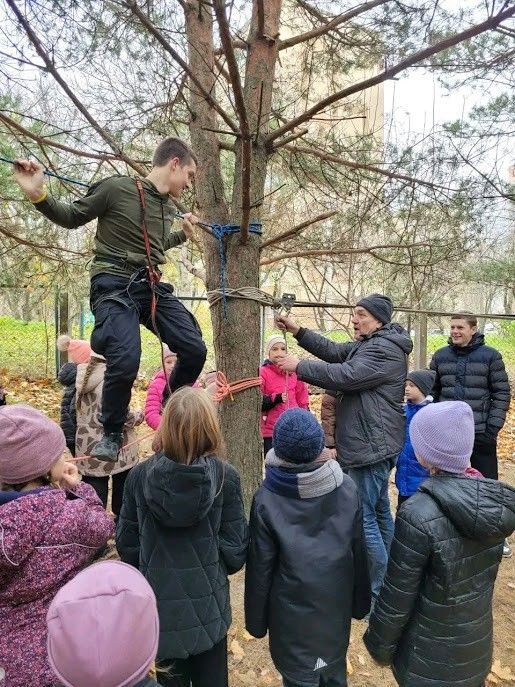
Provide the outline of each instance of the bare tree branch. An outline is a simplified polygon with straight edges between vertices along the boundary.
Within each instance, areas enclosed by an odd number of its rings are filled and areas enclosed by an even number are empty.
[[[316,114],[320,112],[333,103],[365,90],[394,77],[399,73],[425,59],[487,31],[495,28],[503,21],[515,15],[515,6],[507,8],[483,22],[473,26],[466,30],[448,37],[437,43],[414,53],[395,65],[374,76],[340,90],[323,99],[300,115],[270,133],[267,139],[267,145],[271,143],[296,127],[308,121]]]
[[[8,128],[17,130],[18,132],[31,139],[43,146],[48,146],[82,157],[103,161],[115,161],[121,159],[119,155],[115,155],[99,153],[92,153],[84,151],[59,143],[48,137],[40,136],[26,128],[12,118],[0,111],[0,119]]]
[[[297,139],[304,136],[309,133],[309,129],[303,129],[298,132],[290,134],[290,135],[285,137],[279,141],[276,141],[273,145],[273,149],[276,150],[283,146],[287,145],[287,144],[292,142]]]
[[[266,241],[261,244],[261,250],[269,246],[274,245],[300,233],[304,229],[314,224],[334,216],[334,215],[338,214],[337,211],[332,211],[323,213],[317,216],[297,225],[291,229],[280,234]]]
[[[460,189],[434,183],[415,177],[383,169],[373,165],[346,160],[335,155],[312,148],[294,145],[285,145],[284,148],[289,151],[295,153],[311,155],[325,161],[331,162],[342,165],[355,170],[363,170],[393,179],[399,180],[411,184],[415,184],[451,192],[458,192]]]
[[[44,62],[48,71],[54,78],[77,108],[85,118],[97,132],[110,146],[124,162],[140,174],[147,174],[144,168],[125,155],[116,141],[93,117],[61,76],[55,66],[39,39],[24,16],[20,11],[14,0],[5,0],[17,18],[20,24],[39,55]]]
[[[213,0],[213,5],[218,24],[220,38],[226,59],[235,101],[235,105],[240,127],[242,146],[242,157],[241,170],[242,178],[240,234],[242,242],[247,241],[249,232],[250,212],[250,180],[252,145],[250,129],[239,71],[235,56],[228,22],[225,10],[224,0]]]
[[[279,50],[283,50],[304,42],[314,39],[329,32],[344,23],[349,21],[363,13],[373,8],[386,3],[391,0],[371,0],[345,13],[339,15],[330,20],[328,20],[321,26],[312,30],[284,40],[279,43]]]
[[[202,84],[188,64],[174,48],[153,23],[150,19],[138,6],[134,0],[127,0],[126,5],[145,27],[188,75],[192,83],[196,86],[207,101],[216,111],[233,131],[238,131],[237,125],[210,93],[204,89]]]
[[[300,257],[312,257],[316,256],[320,257],[327,256],[365,254],[370,254],[375,251],[382,249],[400,249],[405,250],[416,247],[430,247],[429,243],[420,242],[411,244],[391,244],[377,245],[368,247],[341,249],[325,249],[311,250],[296,252],[286,252],[260,261],[260,266],[262,266],[278,262],[288,259]]]

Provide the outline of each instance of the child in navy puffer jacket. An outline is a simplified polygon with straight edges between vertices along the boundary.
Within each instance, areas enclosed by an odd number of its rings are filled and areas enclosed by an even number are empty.
[[[272,335],[267,341],[265,345],[266,360],[260,369],[261,382],[261,389],[263,394],[261,432],[263,437],[264,451],[265,455],[272,447],[272,437],[275,424],[285,410],[297,407],[307,410],[309,409],[309,396],[308,387],[306,383],[297,379],[297,375],[293,373],[288,374],[279,369],[276,363],[285,357],[287,351],[283,335]]]
[[[434,370],[422,369],[409,373],[406,380],[405,389],[406,404],[405,408],[406,418],[405,440],[403,448],[397,462],[395,481],[399,492],[398,501],[398,507],[418,490],[419,485],[429,476],[429,471],[417,461],[412,446],[409,433],[410,423],[418,411],[434,400],[430,395],[436,376]]]

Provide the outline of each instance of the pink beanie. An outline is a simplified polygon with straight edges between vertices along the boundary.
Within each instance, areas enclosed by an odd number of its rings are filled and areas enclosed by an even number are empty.
[[[42,413],[30,407],[21,405],[10,405],[3,407],[0,411],[0,481],[9,484],[22,484],[36,478],[47,474],[62,455],[66,447],[65,438],[63,432],[59,426]]]
[[[57,348],[61,351],[67,351],[70,362],[73,362],[77,364],[85,363],[89,362],[92,352],[89,342],[81,339],[73,339],[67,335],[60,335],[57,340]]]
[[[159,636],[159,620],[154,592],[142,574],[134,567],[118,561],[102,561],[85,569],[58,591],[48,610],[47,617],[48,638],[47,642],[49,663],[60,682],[67,687],[132,687],[144,679],[153,663],[157,652]]]

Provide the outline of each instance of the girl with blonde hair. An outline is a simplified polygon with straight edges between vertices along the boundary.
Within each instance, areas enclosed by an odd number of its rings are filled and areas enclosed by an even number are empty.
[[[138,568],[150,583],[156,595],[160,621],[160,639],[157,657],[159,666],[158,681],[167,687],[228,687],[227,632],[231,622],[228,574],[236,573],[244,565],[248,542],[248,528],[245,516],[239,474],[233,466],[221,460],[223,442],[214,404],[203,390],[186,387],[174,392],[165,407],[158,431],[157,443],[161,448],[154,456],[133,468],[126,482],[121,513],[118,523],[116,542],[122,560]]]

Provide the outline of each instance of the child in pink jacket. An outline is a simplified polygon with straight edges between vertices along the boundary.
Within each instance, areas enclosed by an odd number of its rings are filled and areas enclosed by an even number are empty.
[[[112,517],[107,514],[92,487],[81,483],[77,468],[73,463],[64,461],[63,453],[66,448],[65,437],[60,427],[38,411],[22,405],[11,405],[0,410],[0,616],[0,666],[5,672],[5,687],[49,687],[58,683],[47,661],[47,638],[46,615],[55,593],[79,571],[93,560],[99,549],[106,544],[114,529]]]
[[[157,429],[160,423],[164,393],[166,385],[166,381],[174,367],[177,360],[176,354],[169,349],[167,345],[163,345],[163,353],[165,369],[160,368],[151,381],[148,388],[147,393],[144,412],[145,420],[152,429]]]
[[[299,407],[305,410],[309,410],[309,398],[308,387],[305,382],[298,380],[295,373],[286,374],[277,367],[276,363],[286,355],[286,345],[283,335],[271,335],[265,345],[266,360],[260,369],[261,382],[261,389],[263,396],[261,430],[265,455],[272,447],[272,435],[275,424],[282,413],[289,408]]]

